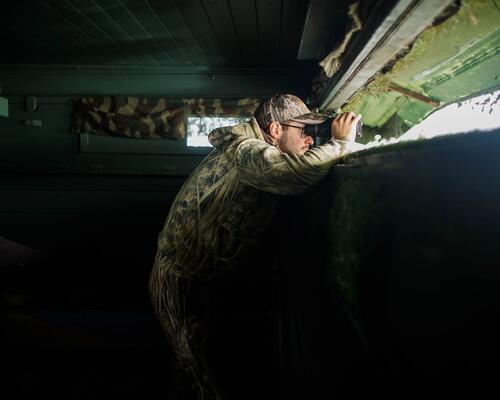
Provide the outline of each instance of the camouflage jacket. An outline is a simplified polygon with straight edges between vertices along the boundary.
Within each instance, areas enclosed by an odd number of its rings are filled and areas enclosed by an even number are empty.
[[[253,117],[249,123],[216,129],[210,133],[209,139],[215,148],[196,169],[184,184],[174,201],[158,239],[158,248],[150,282],[153,296],[160,290],[166,274],[173,274],[182,278],[209,278],[218,272],[233,267],[246,249],[256,241],[270,219],[279,196],[298,194],[311,188],[325,176],[335,161],[352,150],[362,148],[360,144],[344,141],[332,140],[325,144],[311,149],[302,155],[290,155],[281,152],[274,146],[267,143],[256,121]]]

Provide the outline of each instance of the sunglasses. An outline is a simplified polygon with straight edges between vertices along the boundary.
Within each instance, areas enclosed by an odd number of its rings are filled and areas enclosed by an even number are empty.
[[[280,123],[280,125],[289,127],[293,127],[299,129],[300,129],[301,138],[305,138],[311,134],[309,133],[307,133],[306,130],[306,126],[302,127],[297,126],[293,125],[286,124]]]

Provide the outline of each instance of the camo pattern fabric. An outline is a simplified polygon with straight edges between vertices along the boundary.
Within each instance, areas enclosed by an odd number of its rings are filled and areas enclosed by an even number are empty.
[[[186,136],[185,116],[216,116],[239,117],[250,117],[258,104],[258,99],[223,100],[219,99],[176,99],[168,100],[164,98],[148,98],[125,96],[97,96],[77,98],[74,104],[72,132],[78,134],[82,133],[143,139],[182,139]]]
[[[227,99],[211,99],[197,98],[195,99],[182,99],[182,102],[186,110],[186,115],[191,116],[214,116],[237,117],[251,117],[261,100],[253,98],[244,98],[235,100]]]
[[[190,377],[199,399],[213,399],[220,398],[210,376],[210,370],[196,340],[202,318],[190,312],[186,298],[180,295],[188,282],[209,282],[224,271],[236,267],[246,251],[258,243],[259,236],[270,220],[280,196],[298,194],[311,188],[327,174],[331,166],[344,155],[361,146],[351,142],[332,140],[301,155],[290,155],[283,153],[276,147],[267,143],[255,119],[251,117],[250,122],[230,127],[218,128],[210,133],[209,139],[215,148],[189,177],[174,200],[162,230],[158,237],[158,247],[150,278],[150,294],[156,313],[173,348],[180,366]]]
[[[154,99],[123,96],[84,97],[77,99],[74,105],[72,133],[86,133],[142,139],[177,139],[185,137],[184,108],[180,105],[173,105],[164,99]]]

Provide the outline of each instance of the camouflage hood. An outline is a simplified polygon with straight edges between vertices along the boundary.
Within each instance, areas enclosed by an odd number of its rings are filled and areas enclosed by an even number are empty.
[[[167,273],[190,279],[209,279],[218,273],[236,266],[250,247],[258,244],[260,236],[270,220],[279,196],[299,194],[314,187],[328,172],[331,166],[344,155],[351,151],[356,143],[333,140],[299,155],[284,153],[266,141],[256,119],[252,117],[248,123],[214,129],[208,139],[215,148],[202,162],[186,181],[173,202],[163,228],[158,237],[158,250],[151,281],[153,297],[161,301],[162,285]]]
[[[259,139],[265,141],[264,136],[256,120],[252,116],[248,123],[228,127],[224,127],[213,130],[208,137],[211,144],[218,150],[222,151],[229,145],[235,142],[244,139]]]

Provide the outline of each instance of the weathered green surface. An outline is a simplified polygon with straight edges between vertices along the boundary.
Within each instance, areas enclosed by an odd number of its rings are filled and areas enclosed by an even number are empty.
[[[497,360],[500,355],[499,328],[496,316],[500,310],[499,280],[500,199],[499,160],[500,136],[497,132],[457,135],[404,143],[354,154],[343,164],[333,167],[330,175],[310,193],[288,200],[279,226],[283,244],[278,263],[287,279],[287,300],[299,320],[294,326],[302,328],[304,358],[323,365],[324,370],[303,364],[322,379],[333,379],[332,369],[338,356],[343,357],[344,345],[349,349],[348,356],[362,349],[368,352],[377,366],[392,378],[417,379],[419,385],[428,385],[434,377],[454,379],[458,376],[471,377],[488,371],[488,360]],[[344,324],[351,326],[350,335],[338,334],[346,329]],[[343,365],[354,369],[347,358]]]
[[[9,115],[8,102],[9,101],[5,98],[0,97],[0,117],[8,117]]]
[[[443,22],[427,29],[417,38],[408,54],[397,61],[389,72],[376,78],[365,88],[352,97],[344,109],[362,113],[366,126],[381,127],[396,113],[410,126],[419,122],[436,107],[416,99],[408,99],[402,94],[390,89],[389,85],[392,83],[423,95],[442,104],[448,103],[478,92],[497,87],[500,83],[500,7],[492,0],[464,0],[459,10]]]
[[[21,95],[60,96],[113,95],[127,95],[187,98],[185,97],[238,98],[250,96],[264,97],[279,92],[287,92],[294,93],[303,97],[308,93],[311,79],[310,65],[304,62],[295,68],[235,69],[220,69],[199,67],[176,69],[165,67],[132,67],[82,66],[55,66],[33,65],[14,66],[0,65],[0,74],[4,96]]]

